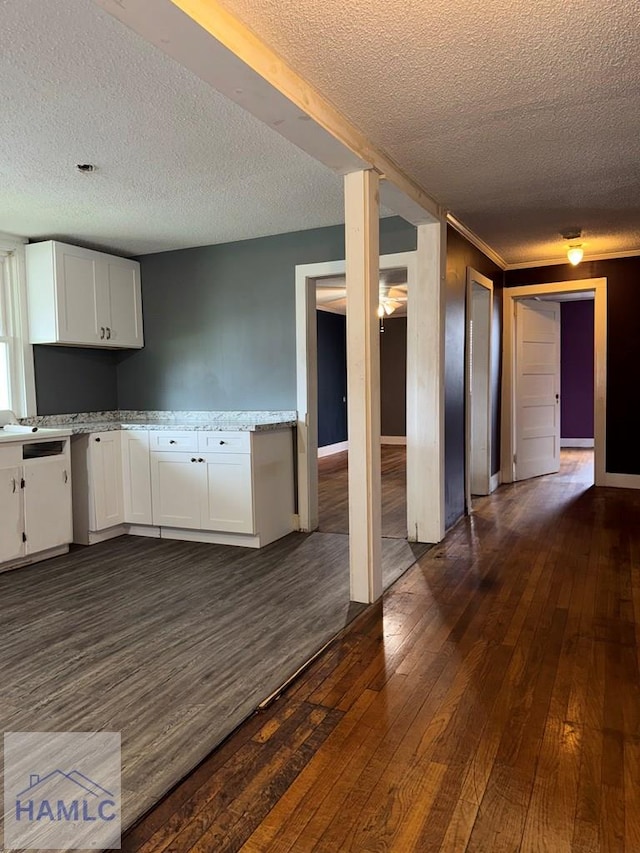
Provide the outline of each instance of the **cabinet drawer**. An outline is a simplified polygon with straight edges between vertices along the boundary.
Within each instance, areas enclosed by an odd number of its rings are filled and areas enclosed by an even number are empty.
[[[175,431],[150,431],[150,450],[198,452],[198,433],[195,431]]]
[[[199,452],[220,453],[250,453],[251,447],[251,443],[250,432],[246,431],[215,431],[211,432],[198,432],[199,448]]]

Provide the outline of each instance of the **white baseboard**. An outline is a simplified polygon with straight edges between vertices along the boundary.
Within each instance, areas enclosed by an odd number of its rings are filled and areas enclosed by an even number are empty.
[[[593,448],[595,444],[594,438],[562,438],[560,442],[560,448]]]
[[[321,458],[345,451],[348,451],[348,441],[342,442],[318,448],[318,458]],[[406,436],[381,436],[381,445],[407,445],[407,440]]]
[[[501,483],[501,473],[500,471],[495,474],[491,476],[490,483],[490,493],[494,492],[498,487]]]
[[[348,450],[348,441],[344,441],[330,445],[323,446],[318,448],[318,458],[322,458],[328,456]]]
[[[86,541],[82,541],[85,537],[75,538],[74,541],[76,544],[91,545],[97,544],[127,534],[126,526],[123,524],[118,524],[113,527],[100,531],[87,531]]]
[[[165,539],[173,539],[185,541],[199,542],[211,544],[232,545],[253,548],[259,548],[263,546],[259,535],[224,533],[209,531],[162,527],[160,530],[160,538]]]
[[[640,489],[640,475],[613,473],[606,472],[602,482],[597,485],[611,487],[635,489]]]
[[[15,560],[9,561],[0,565],[0,573],[7,571],[24,567],[31,564],[49,559],[54,557],[63,555],[69,552],[69,545],[64,545],[19,558]]]
[[[152,538],[160,538],[160,528],[151,525],[131,524],[125,524],[127,535],[147,537]]]

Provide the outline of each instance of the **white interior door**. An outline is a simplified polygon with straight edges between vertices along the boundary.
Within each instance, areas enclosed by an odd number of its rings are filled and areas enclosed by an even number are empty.
[[[560,459],[560,303],[530,299],[516,301],[516,408],[515,415],[516,429],[515,480],[521,480],[559,471]]]
[[[493,282],[473,269],[467,268],[466,325],[465,426],[465,490],[467,511],[472,512],[472,495],[487,495],[491,493],[492,468],[491,464],[492,410],[491,378],[492,370],[492,338]]]

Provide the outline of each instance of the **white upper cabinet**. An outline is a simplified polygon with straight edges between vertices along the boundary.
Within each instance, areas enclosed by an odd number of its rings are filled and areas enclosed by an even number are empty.
[[[134,261],[54,241],[47,241],[26,246],[29,326],[31,343],[42,343],[111,348],[139,348],[143,346],[142,306],[139,263]]]

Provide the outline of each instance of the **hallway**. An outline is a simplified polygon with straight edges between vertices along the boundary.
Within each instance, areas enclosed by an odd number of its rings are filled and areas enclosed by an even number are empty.
[[[331,533],[349,533],[348,500],[348,450],[318,460],[318,490],[320,531]],[[382,488],[382,537],[406,539],[407,535],[406,472],[406,446],[382,445],[381,450]]]
[[[640,851],[640,683],[637,652],[640,637],[639,492],[588,486],[588,452],[564,452],[561,474],[501,487],[491,496],[477,501],[474,516],[463,520],[386,593],[383,600],[363,613],[277,703],[242,726],[124,840],[126,851],[316,851],[480,852]]]

